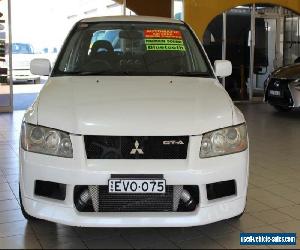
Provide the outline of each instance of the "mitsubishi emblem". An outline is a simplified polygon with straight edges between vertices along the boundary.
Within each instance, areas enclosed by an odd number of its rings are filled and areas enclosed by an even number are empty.
[[[144,154],[143,150],[140,148],[139,147],[140,145],[138,141],[136,139],[134,146],[136,147],[132,149],[130,153],[131,155],[138,154]]]

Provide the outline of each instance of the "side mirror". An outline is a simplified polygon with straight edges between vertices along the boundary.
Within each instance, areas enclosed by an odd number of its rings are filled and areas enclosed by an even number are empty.
[[[232,65],[230,61],[226,60],[216,60],[214,63],[214,67],[216,76],[219,77],[223,78],[231,75],[232,73]]]
[[[50,74],[51,70],[51,64],[49,60],[48,59],[44,59],[40,58],[42,59],[35,59],[31,60],[30,65],[30,70],[32,74],[37,75],[44,76],[48,76]]]

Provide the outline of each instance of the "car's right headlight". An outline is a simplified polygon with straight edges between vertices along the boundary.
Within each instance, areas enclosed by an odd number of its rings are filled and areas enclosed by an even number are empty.
[[[204,134],[202,140],[200,152],[200,158],[206,158],[224,155],[236,153],[241,152],[247,149],[248,145],[248,141],[246,124],[242,124],[240,125],[234,126],[221,129]]]
[[[68,158],[73,158],[73,151],[71,139],[69,134],[65,132],[37,125],[33,125],[23,122],[22,126],[21,137],[21,145],[24,150],[31,152]]]

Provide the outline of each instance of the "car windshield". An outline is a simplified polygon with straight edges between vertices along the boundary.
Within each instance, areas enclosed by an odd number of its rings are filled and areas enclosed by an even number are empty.
[[[211,77],[212,73],[202,49],[189,29],[184,24],[157,23],[119,22],[104,22],[100,23],[79,23],[71,33],[61,52],[53,72],[52,76],[71,75],[153,75],[204,76]]]
[[[13,43],[12,46],[12,53],[15,54],[32,54],[34,53],[33,50],[32,46],[30,44],[20,43]]]

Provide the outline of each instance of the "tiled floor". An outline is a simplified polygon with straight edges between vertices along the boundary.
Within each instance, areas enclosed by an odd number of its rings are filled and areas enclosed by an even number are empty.
[[[239,232],[295,232],[300,236],[300,111],[285,114],[276,112],[266,104],[239,104],[247,120],[251,145],[250,182],[246,212],[240,220],[229,220],[202,227],[187,228],[127,229],[109,229],[75,228],[44,222],[27,223],[23,218],[19,209],[18,192],[18,137],[23,112],[18,111],[13,114],[0,114],[0,248],[101,248],[105,249],[112,248],[189,248],[241,248],[239,244]],[[300,248],[299,240],[296,248]]]

